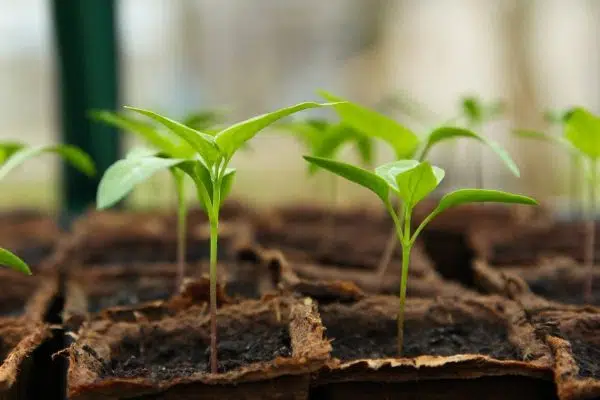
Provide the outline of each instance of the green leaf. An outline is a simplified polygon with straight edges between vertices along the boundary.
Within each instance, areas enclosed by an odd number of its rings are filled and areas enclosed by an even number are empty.
[[[421,159],[424,160],[430,150],[434,145],[443,141],[459,138],[469,138],[477,140],[486,145],[502,160],[505,165],[515,176],[520,177],[520,172],[518,167],[505,149],[498,143],[490,139],[484,137],[468,129],[446,126],[448,127],[441,127],[434,130],[427,136],[421,155]]]
[[[419,140],[416,134],[392,119],[375,111],[343,99],[326,92],[320,90],[320,94],[325,100],[339,102],[334,107],[341,119],[343,123],[360,132],[368,136],[382,139],[386,142],[393,148],[398,159],[412,157],[418,146]]]
[[[344,143],[352,139],[349,135],[347,129],[339,125],[330,125],[321,127],[322,130],[319,138],[315,141],[311,155],[317,157],[322,158],[333,159]],[[318,168],[316,165],[311,163],[309,166],[309,174],[314,174]]]
[[[355,140],[357,150],[360,157],[362,164],[368,167],[372,167],[374,162],[374,156],[373,141],[368,137],[364,135],[358,134]]]
[[[600,157],[600,119],[583,108],[576,108],[566,121],[565,132],[566,139],[576,148],[584,154],[593,159]]]
[[[263,129],[283,118],[303,110],[331,105],[327,103],[305,102],[289,107],[285,108],[269,113],[264,114],[242,121],[227,128],[218,133],[215,138],[215,142],[224,155],[229,159],[243,144],[254,136]]]
[[[415,205],[432,192],[437,187],[444,177],[445,173],[442,169],[433,166],[427,162],[419,162],[415,160],[400,160],[395,162],[389,163],[377,168],[376,174],[384,179],[396,192],[405,205],[411,210]]]
[[[483,118],[482,106],[477,98],[471,96],[462,98],[462,108],[463,112],[470,122],[476,124],[481,122]]]
[[[185,161],[184,159],[175,159],[156,157],[131,157],[117,161],[106,170],[100,182],[97,193],[97,209],[103,209],[108,208],[122,199],[137,185],[145,181],[159,171],[166,170]]]
[[[8,141],[4,142],[0,142],[0,165],[1,165],[16,152],[22,149],[25,145],[19,142]]]
[[[222,179],[221,186],[221,206],[226,198],[230,193],[232,189],[233,184],[236,173],[236,169],[232,168],[228,168],[225,172]]]
[[[217,125],[223,122],[224,118],[222,112],[214,110],[205,110],[192,113],[186,116],[183,122],[183,124],[192,128],[196,130],[204,132],[205,131],[213,128]]]
[[[0,180],[6,176],[6,174],[26,161],[43,153],[50,152],[58,154],[61,158],[86,175],[91,176],[95,174],[95,169],[94,164],[90,157],[84,152],[78,148],[70,145],[51,145],[47,146],[26,147],[17,151],[0,166]]]
[[[136,119],[121,113],[115,113],[107,111],[91,111],[90,116],[95,119],[116,127],[124,131],[136,134],[146,141],[150,145],[166,153],[171,157],[177,157],[186,158],[191,156],[194,151],[187,142],[183,141],[176,135],[167,135],[152,124]]]
[[[31,271],[25,262],[21,259],[12,253],[7,250],[0,248],[0,266],[4,266],[31,276]]]
[[[387,204],[389,200],[389,186],[385,179],[371,172],[350,164],[323,158],[308,156],[304,155],[303,158],[309,162],[362,186],[374,192],[383,202]]]
[[[476,189],[461,189],[447,194],[443,196],[438,205],[432,214],[436,215],[451,207],[457,206],[462,204],[488,202],[534,205],[538,204],[535,200],[529,197],[512,193],[494,190]]]
[[[142,147],[138,147],[130,150],[128,152],[125,157],[126,158],[137,158],[141,157],[160,156],[161,153],[157,150],[150,149]]]
[[[219,150],[216,145],[213,137],[207,134],[203,133],[170,119],[148,110],[131,107],[124,107],[146,116],[163,125],[176,135],[187,142],[211,167],[221,156]]]

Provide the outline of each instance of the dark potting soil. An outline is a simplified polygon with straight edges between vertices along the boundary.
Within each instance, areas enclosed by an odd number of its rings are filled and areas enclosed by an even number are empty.
[[[52,253],[54,246],[50,245],[31,245],[21,248],[15,249],[14,252],[16,254],[25,261],[28,265],[33,266],[39,265],[40,263]]]
[[[459,354],[483,354],[500,360],[513,359],[520,359],[518,348],[508,341],[504,326],[483,321],[472,321],[450,325],[435,326],[418,323],[408,320],[405,324],[403,357],[412,357],[427,355],[449,356]],[[344,316],[334,313],[322,312],[321,316],[329,339],[333,339],[333,356],[345,361],[367,358],[378,358],[397,357],[397,325],[395,319],[383,319],[374,317],[350,315]]]
[[[156,287],[136,290],[129,287],[125,287],[117,292],[109,295],[94,296],[88,297],[88,311],[94,313],[110,307],[135,305],[144,302],[168,299],[172,294],[172,288],[166,287]]]
[[[590,377],[600,379],[600,345],[597,343],[591,343],[581,339],[570,339],[572,353],[576,362],[580,369],[579,372],[579,376],[583,378],[588,378]]]
[[[104,362],[104,377],[145,377],[156,381],[167,380],[177,377],[185,377],[197,373],[209,372],[210,366],[210,337],[208,331],[185,328],[175,334],[166,332],[160,329],[147,327],[134,337],[125,336],[117,348],[113,349],[113,359]],[[226,326],[220,320],[218,346],[219,372],[227,372],[253,363],[270,361],[278,357],[288,357],[292,354],[290,337],[286,324],[276,325],[259,316],[252,323],[244,325],[230,320]]]
[[[566,304],[581,305],[588,304],[600,306],[600,277],[596,276],[592,284],[592,303],[585,301],[583,293],[583,282],[570,282],[556,277],[549,279],[540,279],[527,282],[531,290],[536,294],[548,299]]]

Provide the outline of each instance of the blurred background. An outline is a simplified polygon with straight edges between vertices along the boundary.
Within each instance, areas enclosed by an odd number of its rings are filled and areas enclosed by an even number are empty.
[[[506,146],[521,168],[522,179],[513,178],[491,152],[483,152],[485,187],[519,191],[559,205],[569,190],[569,162],[560,150],[539,142],[520,141],[510,134],[513,128],[554,129],[543,120],[543,110],[582,105],[597,113],[600,107],[600,2],[590,0],[263,0],[69,0],[0,0],[0,139],[17,139],[33,145],[60,141],[64,135],[66,78],[71,88],[103,73],[100,69],[116,65],[117,104],[149,108],[175,118],[196,110],[224,108],[228,123],[301,101],[318,99],[316,89],[325,89],[371,107],[395,98],[417,110],[418,117],[407,117],[404,106],[390,106],[388,112],[419,133],[457,116],[462,95],[477,95],[486,100],[503,99],[507,105],[506,114],[482,132]],[[251,150],[237,155],[234,164],[239,170],[234,195],[257,206],[327,199],[325,174],[308,181],[301,148],[292,137],[274,132],[256,137]],[[46,156],[30,162],[7,177],[0,191],[0,206],[4,209],[18,207],[59,208],[61,169],[54,156]],[[447,168],[448,186],[475,185],[473,156],[476,146],[468,142],[444,145],[433,154],[434,161]],[[173,203],[168,176],[160,176],[139,188],[129,201],[137,207],[158,207]],[[99,73],[80,77],[78,73],[64,73],[64,52],[58,43],[71,40],[77,41],[78,51],[71,62]],[[373,195],[351,185],[341,184],[339,198],[344,205],[378,201]],[[106,61],[102,48],[110,40],[114,31],[117,59]],[[390,161],[391,153],[383,144],[377,154],[378,162]],[[123,135],[123,150],[136,144],[129,135]],[[79,29],[71,20],[86,15]],[[114,7],[114,30],[110,25],[110,7]],[[315,115],[335,116],[331,111],[319,110]],[[80,3],[70,14],[64,8]],[[86,39],[92,28],[97,36]],[[343,157],[352,160],[351,150]],[[77,54],[94,54],[81,59]]]

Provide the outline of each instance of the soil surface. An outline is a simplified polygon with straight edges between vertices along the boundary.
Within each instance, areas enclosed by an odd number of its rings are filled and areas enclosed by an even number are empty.
[[[600,380],[600,345],[591,343],[581,339],[571,339],[570,342],[573,355],[580,369],[579,376],[585,378],[592,377]]]
[[[584,301],[583,290],[583,286],[582,282],[571,282],[558,279],[560,278],[542,279],[527,282],[531,290],[536,294],[542,296],[547,299],[567,304],[580,305],[588,304],[600,306],[600,277],[596,276],[592,284],[593,294],[592,302],[591,303]]]
[[[24,260],[27,264],[33,267],[40,264],[41,262],[51,254],[54,249],[53,245],[45,244],[47,245],[29,245],[25,247],[21,248],[14,249],[14,253]]]
[[[454,325],[434,326],[415,322],[408,320],[405,325],[403,357],[414,357],[422,355],[432,355],[447,356],[459,354],[484,354],[500,360],[511,359],[521,359],[517,348],[507,340],[507,335],[504,326],[496,325],[483,321],[471,321]],[[395,318],[384,320],[376,317],[350,315],[346,316],[322,311],[321,316],[326,329],[327,338],[333,339],[333,356],[345,361],[367,358],[397,357],[397,326]]]
[[[468,287],[474,287],[475,283],[472,267],[472,261],[474,257],[474,252],[468,244],[466,235],[462,233],[449,232],[433,229],[425,229],[421,235],[426,253],[433,262],[437,271],[446,279],[458,282]]]
[[[134,290],[130,287],[124,287],[123,289],[109,295],[91,296],[88,300],[88,312],[98,312],[106,308],[120,306],[126,306],[157,300],[164,300],[169,298],[172,294],[172,288],[166,286],[164,287],[156,287]]]
[[[104,377],[145,377],[157,381],[209,372],[210,349],[209,348],[210,338],[208,330],[200,330],[183,327],[174,332],[166,332],[155,327],[146,326],[138,335],[124,337],[117,348],[113,348],[113,359],[104,362]],[[218,344],[219,372],[227,372],[253,363],[270,361],[277,357],[291,357],[291,342],[287,325],[274,323],[263,315],[252,320],[253,324],[243,324],[237,321],[219,321],[219,340]],[[87,350],[93,352],[92,348]]]

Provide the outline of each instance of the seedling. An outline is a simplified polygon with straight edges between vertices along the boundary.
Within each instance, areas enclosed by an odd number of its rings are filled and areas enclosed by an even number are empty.
[[[492,149],[514,175],[519,176],[519,169],[508,153],[496,142],[473,131],[465,128],[452,126],[443,126],[435,128],[422,138],[412,131],[391,118],[362,106],[326,92],[320,94],[327,100],[341,102],[334,106],[343,123],[368,136],[380,139],[387,143],[394,151],[397,160],[408,159],[416,159],[420,161],[425,161],[433,148],[440,143],[460,138],[467,138],[475,140]],[[384,276],[398,242],[395,238],[396,232],[392,229],[377,270],[380,278]],[[398,206],[398,214],[403,215],[402,197]]]
[[[52,152],[57,154],[66,161],[79,170],[90,176],[95,173],[95,168],[93,163],[88,155],[76,147],[68,145],[54,145],[46,146],[28,147],[21,143],[15,142],[0,142],[0,180],[6,176],[11,171],[16,168],[29,159],[47,152]],[[6,249],[0,248],[0,264],[26,274],[31,275],[30,269],[24,261]]]
[[[593,277],[593,268],[595,260],[595,228],[596,206],[596,192],[598,183],[598,160],[600,156],[600,118],[580,107],[576,107],[563,113],[561,119],[564,124],[564,137],[559,137],[535,131],[518,131],[519,136],[549,141],[558,145],[579,159],[586,161],[584,165],[585,171],[584,176],[587,180],[588,188],[589,212],[586,227],[586,237],[584,247],[584,264],[589,272],[589,278],[585,280],[583,292],[585,301],[591,303],[593,299],[592,285]]]
[[[439,214],[449,208],[467,203],[486,202],[514,203],[536,205],[536,201],[528,197],[500,191],[479,189],[462,189],[451,192],[443,196],[437,206],[421,223],[413,233],[411,223],[412,213],[416,205],[433,191],[440,183],[444,177],[445,173],[442,169],[431,165],[428,161],[406,160],[400,160],[380,166],[373,172],[345,163],[328,159],[308,156],[303,156],[307,161],[353,182],[365,187],[375,193],[384,204],[394,223],[397,238],[402,248],[402,265],[399,298],[399,305],[397,322],[398,334],[397,343],[399,356],[402,354],[404,325],[404,316],[409,264],[411,250],[418,236],[428,223]],[[404,205],[402,213],[396,213],[389,196],[396,195]]]
[[[148,110],[130,107],[126,107],[161,124],[183,140],[194,150],[194,154],[185,158],[175,158],[162,154],[150,154],[146,152],[137,152],[113,164],[106,172],[99,185],[97,202],[99,207],[106,207],[120,200],[138,184],[157,172],[166,169],[176,168],[191,177],[194,182],[199,200],[208,216],[210,228],[210,268],[209,272],[210,286],[211,352],[211,373],[217,373],[217,327],[216,322],[217,302],[217,260],[219,220],[219,214],[222,203],[231,190],[236,170],[228,167],[233,156],[247,141],[251,139],[263,129],[283,118],[300,111],[328,105],[311,102],[305,102],[269,113],[257,116],[230,126],[213,135],[206,134]]]

